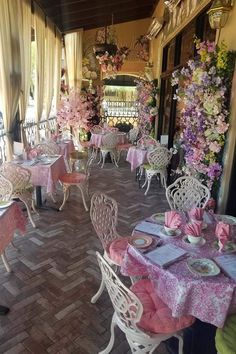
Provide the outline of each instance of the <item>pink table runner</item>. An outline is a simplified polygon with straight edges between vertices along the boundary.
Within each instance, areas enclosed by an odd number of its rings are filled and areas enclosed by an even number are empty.
[[[189,270],[186,263],[187,257],[174,263],[165,269],[158,266],[152,263],[142,254],[131,246],[127,249],[121,269],[122,274],[130,276],[139,275],[148,275],[152,281],[157,294],[170,308],[174,317],[178,317],[189,314],[205,322],[210,323],[218,327],[223,327],[226,318],[229,313],[236,313],[236,283],[222,273],[218,276],[206,277],[202,277],[192,274]],[[203,233],[207,243],[201,247],[184,244],[183,240],[183,236],[175,237],[167,237],[163,238],[163,244],[168,243],[172,243],[188,251],[188,255],[192,258],[208,258],[212,259],[220,254],[211,244],[216,240],[213,225],[208,225],[207,230]]]
[[[102,139],[105,134],[103,133],[98,134],[94,133],[92,133],[90,141],[91,145],[93,145],[99,148],[101,147],[102,143]],[[123,144],[127,142],[127,138],[126,133],[122,133],[122,132],[120,133],[116,133],[117,137],[118,137],[117,142],[117,144]]]
[[[135,170],[137,168],[142,165],[142,164],[147,162],[147,158],[146,160],[148,150],[145,150],[140,148],[134,147],[130,147],[128,151],[126,160],[131,164],[131,171]]]
[[[46,187],[46,192],[49,193],[53,193],[55,189],[55,185],[58,180],[60,175],[66,173],[66,168],[63,155],[59,157],[55,158],[53,162],[50,164],[45,165],[41,163],[40,162],[33,166],[26,166],[22,165],[23,167],[28,168],[31,172],[31,183],[35,186],[39,186]]]
[[[14,231],[19,230],[22,234],[25,233],[26,221],[26,219],[22,211],[15,201],[8,208],[4,209],[0,209],[0,254],[2,254],[5,249],[9,244],[12,240],[14,236]]]

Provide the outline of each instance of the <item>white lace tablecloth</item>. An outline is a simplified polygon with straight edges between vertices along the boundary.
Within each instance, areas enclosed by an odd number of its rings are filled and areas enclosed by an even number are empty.
[[[23,234],[25,233],[26,221],[26,219],[22,211],[15,201],[9,207],[4,209],[0,209],[0,254],[2,254],[5,249],[13,239],[15,231],[18,230]]]
[[[203,233],[206,240],[206,244],[200,247],[186,244],[183,240],[183,236],[175,237],[163,237],[163,244],[171,243],[184,249],[188,252],[187,256],[164,269],[155,264],[151,263],[144,255],[131,246],[127,249],[121,269],[122,274],[127,276],[148,275],[152,281],[157,295],[171,308],[173,317],[179,317],[183,315],[192,315],[204,322],[210,323],[218,327],[223,327],[226,318],[229,313],[236,313],[236,283],[221,272],[218,276],[202,277],[198,275],[194,275],[189,269],[186,262],[188,255],[192,258],[205,258],[212,259],[221,254],[214,248],[213,244],[216,239],[214,235],[214,231],[215,225],[211,223]],[[236,229],[234,225],[233,230],[234,237],[236,235]]]
[[[128,151],[126,160],[130,163],[131,167],[131,171],[135,170],[137,168],[142,165],[142,164],[147,163],[147,156],[148,150],[143,149],[136,147],[130,147]]]
[[[61,156],[54,158],[51,159],[51,164],[43,164],[40,162],[32,166],[22,164],[23,167],[28,168],[31,172],[31,183],[35,186],[39,186],[46,187],[46,193],[50,193],[54,192],[56,183],[58,180],[60,175],[66,173],[66,167],[64,159],[64,158],[61,154]]]
[[[96,147],[100,148],[102,144],[102,139],[106,133],[92,133],[91,136],[90,143]],[[117,144],[125,144],[127,141],[127,134],[125,133],[119,132],[121,133],[114,133],[116,134],[118,138],[117,139]]]

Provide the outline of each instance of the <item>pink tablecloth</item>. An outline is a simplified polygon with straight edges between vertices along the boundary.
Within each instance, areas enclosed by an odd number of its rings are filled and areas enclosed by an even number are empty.
[[[16,202],[13,202],[8,208],[4,209],[0,209],[0,254],[2,254],[5,249],[9,244],[12,240],[14,236],[14,231],[19,230],[22,234],[25,233],[26,221],[26,219],[22,211],[19,207]]]
[[[99,148],[101,147],[102,143],[102,139],[105,134],[104,133],[100,134],[92,133],[90,141],[91,145],[93,145]],[[125,144],[127,141],[127,137],[126,133],[119,132],[121,133],[116,133],[117,137],[118,137],[117,142],[119,144]]]
[[[130,147],[128,151],[126,160],[131,164],[131,168],[132,172],[134,170],[143,164],[147,162],[147,158],[146,160],[148,150],[141,149],[136,147]]]
[[[64,157],[64,158],[68,159],[71,152],[75,150],[74,144],[72,140],[66,140],[64,141],[63,141],[58,144],[60,148],[60,155],[61,153]]]
[[[205,322],[210,323],[218,327],[223,326],[228,313],[236,313],[236,283],[222,273],[216,276],[208,277],[202,277],[192,274],[188,268],[186,262],[187,257],[172,264],[166,269],[162,268],[157,265],[152,263],[142,254],[134,248],[130,246],[126,252],[122,266],[120,271],[125,275],[133,276],[136,275],[148,275],[152,279],[157,295],[171,308],[173,317],[178,317],[189,314]],[[209,224],[207,230],[203,232],[207,243],[201,247],[194,246],[186,244],[183,240],[183,236],[175,237],[167,237],[163,238],[163,243],[172,243],[186,250],[191,258],[207,258],[211,259],[221,254],[214,248],[213,243],[215,239],[214,234],[214,226]]]
[[[46,193],[50,193],[54,192],[55,188],[55,185],[58,180],[60,175],[66,173],[66,168],[63,155],[54,159],[51,164],[44,165],[40,162],[33,166],[24,166],[24,164],[21,166],[28,168],[31,172],[31,183],[35,186],[39,186],[46,187]]]

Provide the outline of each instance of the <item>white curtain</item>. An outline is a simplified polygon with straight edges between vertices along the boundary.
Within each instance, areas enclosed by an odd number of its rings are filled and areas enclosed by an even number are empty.
[[[34,27],[35,31],[36,51],[36,56],[35,60],[36,64],[36,68],[35,91],[35,108],[37,128],[36,133],[36,140],[38,143],[40,139],[39,132],[39,123],[41,119],[43,111],[44,100],[45,82],[45,37],[46,33],[45,20],[45,16],[43,12],[38,5],[34,2]]]
[[[60,98],[61,77],[61,73],[62,53],[62,36],[58,29],[57,31],[56,29],[56,44],[54,60],[55,69],[54,78],[54,96],[56,109],[58,106],[58,105]]]
[[[20,44],[21,64],[21,74],[22,78],[21,83],[21,91],[19,103],[19,109],[21,124],[21,137],[24,147],[26,144],[26,138],[25,133],[23,129],[23,123],[25,120],[26,112],[28,104],[30,87],[31,75],[31,41],[32,21],[31,4],[31,0],[19,0],[19,12],[18,16],[19,22]]]
[[[48,120],[52,105],[52,101],[54,92],[54,74],[55,72],[54,67],[55,63],[56,45],[56,40],[53,23],[48,19],[47,18],[46,36],[46,40],[45,61],[45,81],[44,85],[45,89],[45,113],[47,122],[47,126],[46,133],[48,136]]]
[[[77,32],[70,33],[65,35],[65,43],[66,65],[67,69],[69,84],[69,88],[71,89],[73,88],[77,90],[80,90],[82,81],[82,48],[83,30],[80,30]]]
[[[19,28],[18,24],[19,16],[19,0],[1,0],[0,23],[0,101],[0,108],[2,113],[4,126],[6,133],[6,152],[7,160],[10,160],[12,156],[12,143],[11,132],[12,126],[18,107],[21,85],[21,68]]]

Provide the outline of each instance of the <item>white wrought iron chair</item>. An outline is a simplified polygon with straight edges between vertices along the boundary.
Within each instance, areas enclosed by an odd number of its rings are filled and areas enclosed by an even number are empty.
[[[184,176],[178,178],[174,183],[167,187],[166,192],[166,197],[168,202],[171,209],[175,209],[181,211],[187,211],[194,207],[205,208],[210,197],[210,193],[209,189],[195,178],[190,176]]]
[[[13,186],[13,191],[11,195],[11,199],[19,199],[25,204],[30,221],[34,229],[36,226],[33,220],[31,212],[31,207],[36,214],[37,214],[35,207],[33,196],[33,186],[30,184],[31,172],[27,169],[13,163],[9,162],[0,166],[0,172],[6,179],[10,181]]]
[[[2,201],[6,202],[10,201],[13,193],[13,186],[11,182],[1,174],[0,175],[0,201]],[[3,251],[1,255],[2,261],[8,273],[9,271],[10,273],[11,269],[5,254],[5,251]],[[14,248],[15,246],[11,240],[11,243]]]
[[[60,147],[56,143],[52,141],[48,141],[48,142],[38,144],[36,147],[37,150],[43,155],[43,154],[48,155],[55,155],[60,154]]]
[[[131,290],[124,285],[103,257],[96,251],[98,261],[104,281],[112,303],[114,310],[110,328],[111,332],[110,340],[106,348],[98,354],[109,354],[113,347],[115,340],[115,327],[118,326],[120,330],[124,333],[132,353],[143,354],[153,353],[155,349],[159,346],[161,342],[173,337],[177,338],[179,342],[178,349],[178,354],[183,354],[183,340],[179,332],[184,328],[190,326],[196,320],[191,316],[182,316],[183,322],[179,321],[171,316],[171,310],[156,296],[158,299],[159,308],[156,306],[156,311],[160,313],[160,316],[155,316],[161,321],[161,312],[167,312],[171,323],[170,328],[175,330],[172,332],[163,325],[160,324],[158,328],[159,332],[157,333],[144,328],[144,323],[142,320],[143,315],[145,315],[145,311],[150,312],[150,309],[145,309],[146,301],[142,303],[137,292],[137,295]],[[137,291],[137,285],[147,284],[151,280],[142,280],[131,287]]]
[[[99,163],[103,162],[102,163],[101,168],[103,168],[107,154],[110,153],[111,159],[117,168],[118,167],[117,160],[117,150],[116,150],[118,139],[117,134],[113,133],[107,133],[109,134],[105,134],[102,138],[102,144],[100,148],[100,159]]]
[[[160,146],[160,143],[158,141],[151,137],[147,135],[145,135],[141,137],[137,142],[137,147],[144,148],[154,147],[153,148]]]
[[[127,248],[128,242],[128,237],[122,237],[118,234],[117,230],[118,208],[117,202],[112,198],[103,193],[98,191],[93,194],[91,200],[90,215],[91,221],[96,233],[102,244],[104,252],[103,256],[107,261],[111,265],[116,267],[120,265],[119,259],[114,257],[111,251],[111,245],[118,241],[120,243],[121,249],[120,257],[122,258],[122,250]],[[103,278],[102,279],[99,289],[96,294],[92,297],[91,302],[94,303],[98,300],[102,293],[105,287],[105,284]]]
[[[148,192],[150,187],[152,177],[159,174],[162,185],[166,188],[167,171],[167,167],[170,162],[172,156],[172,152],[167,149],[167,148],[160,146],[155,149],[147,153],[147,157],[148,163],[141,166],[141,168],[145,170],[145,181],[142,187],[143,189],[147,184],[146,192],[145,190],[145,194],[146,196]]]
[[[89,197],[89,183],[90,171],[91,165],[94,159],[93,155],[88,159],[86,167],[84,172],[78,172],[76,171],[68,172],[59,177],[59,180],[63,187],[63,201],[59,209],[60,212],[63,209],[65,204],[69,197],[70,188],[71,186],[75,186],[79,189],[81,194],[84,207],[87,212],[88,208],[85,197],[85,192]]]
[[[137,140],[139,133],[139,128],[137,127],[133,127],[135,128],[130,129],[129,134],[129,140],[131,144],[134,144]]]

